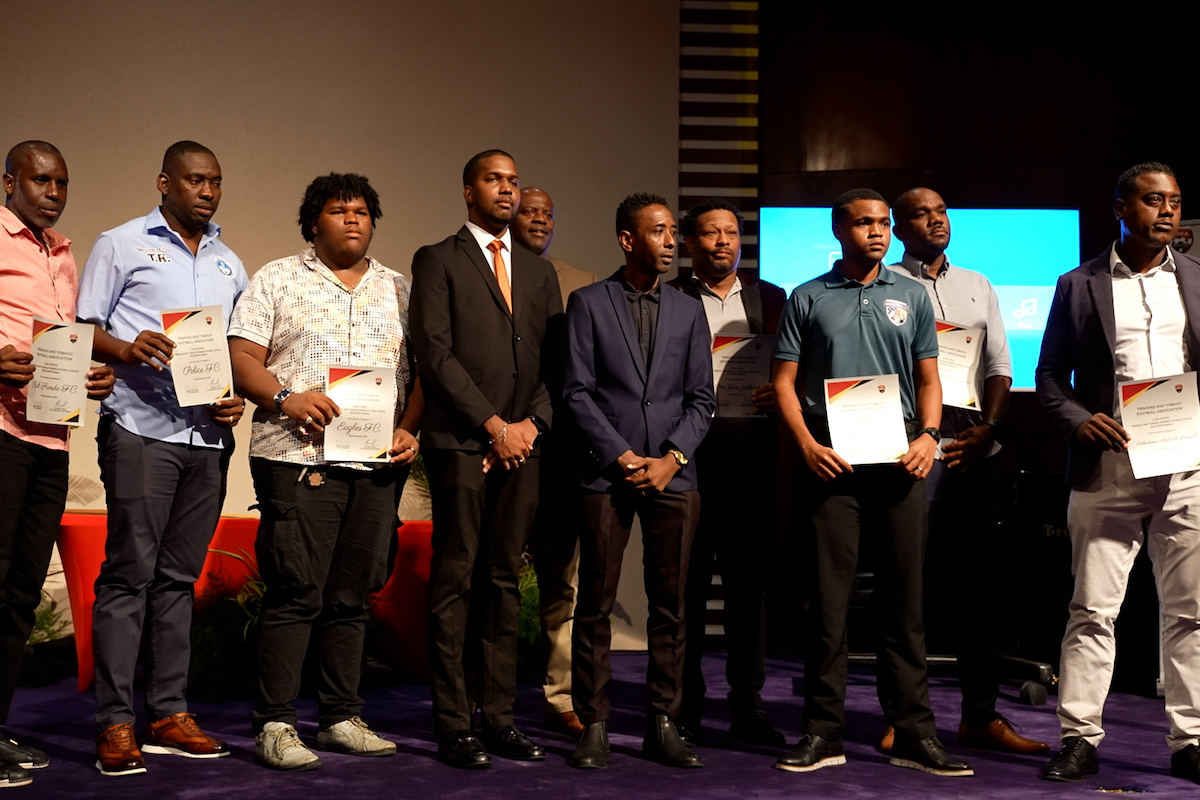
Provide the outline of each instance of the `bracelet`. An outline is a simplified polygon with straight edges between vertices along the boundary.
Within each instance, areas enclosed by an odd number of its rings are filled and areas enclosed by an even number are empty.
[[[500,434],[494,439],[489,439],[489,446],[494,446],[498,440],[506,440],[507,424],[506,422],[502,427]]]

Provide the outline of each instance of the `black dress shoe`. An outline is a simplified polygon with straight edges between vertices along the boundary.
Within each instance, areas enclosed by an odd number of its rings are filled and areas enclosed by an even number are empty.
[[[839,740],[834,741],[825,739],[810,732],[793,748],[777,760],[775,767],[782,770],[796,772],[808,772],[831,766],[844,765],[846,762],[843,742]]]
[[[12,739],[4,732],[0,730],[0,763],[14,764],[27,770],[46,768],[49,764],[49,758],[45,753],[35,748],[21,744]]]
[[[680,735],[673,721],[666,714],[659,714],[648,718],[643,747],[643,755],[667,766],[683,768],[698,768],[703,766],[701,759],[689,748]]]
[[[762,713],[734,718],[729,729],[729,738],[734,741],[751,745],[781,748],[786,746],[786,741],[783,735],[771,725]]]
[[[545,759],[545,752],[542,747],[534,743],[514,726],[510,725],[488,730],[481,737],[489,752],[495,755],[512,760],[529,761],[541,761]]]
[[[935,736],[915,741],[897,735],[891,753],[890,764],[897,766],[914,769],[934,775],[952,777],[961,777],[972,776],[974,772],[970,765],[949,755],[939,740]]]
[[[699,746],[701,739],[701,725],[699,720],[679,720],[674,724],[681,738],[688,747],[693,748]]]
[[[598,721],[585,726],[584,732],[577,747],[568,761],[569,766],[581,769],[599,769],[607,767],[610,748],[607,734],[606,721]]]
[[[1193,744],[1171,754],[1171,775],[1191,781],[1200,785],[1200,746]]]
[[[490,766],[490,757],[488,751],[481,742],[468,731],[458,731],[444,736],[439,743],[438,752],[438,758],[444,763],[453,767],[467,769],[481,769]]]
[[[1098,773],[1098,757],[1096,748],[1080,736],[1064,739],[1060,752],[1045,765],[1042,771],[1042,778],[1051,781],[1079,781],[1087,775]]]

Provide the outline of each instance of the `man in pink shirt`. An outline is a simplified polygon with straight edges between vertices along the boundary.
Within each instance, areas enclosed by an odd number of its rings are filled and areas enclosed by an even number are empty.
[[[15,688],[23,649],[30,633],[66,500],[68,481],[68,427],[30,422],[26,417],[26,387],[36,373],[31,354],[32,316],[75,322],[77,271],[69,240],[52,229],[67,202],[68,173],[62,155],[51,143],[29,140],[13,147],[6,157],[3,185],[7,201],[0,211],[0,282],[5,287],[0,299],[0,510],[0,655],[0,726],[6,722]],[[31,783],[29,770],[48,766],[48,757],[41,751],[18,744],[0,729],[0,787]],[[101,399],[110,393],[115,380],[111,367],[94,367],[88,372],[87,391],[90,398]]]

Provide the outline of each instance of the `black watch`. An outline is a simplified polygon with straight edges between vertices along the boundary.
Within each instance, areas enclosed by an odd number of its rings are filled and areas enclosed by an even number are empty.
[[[941,436],[940,429],[933,427],[928,427],[919,431],[917,439],[923,434],[929,434],[936,442],[940,442]]]
[[[285,400],[292,392],[289,388],[283,387],[274,396],[274,404],[278,412],[282,414],[282,405]]]

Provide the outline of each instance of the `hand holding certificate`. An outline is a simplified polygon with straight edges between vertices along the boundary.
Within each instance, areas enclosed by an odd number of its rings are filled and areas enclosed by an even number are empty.
[[[833,449],[851,465],[889,463],[896,463],[908,451],[909,446],[904,423],[898,375],[889,375],[831,379],[825,379],[824,384],[827,417]]]
[[[91,324],[54,321],[34,316],[32,332],[32,363],[37,368],[28,386],[26,414],[29,421],[78,427],[82,424],[82,413],[87,397],[87,374],[90,368],[94,328]]]
[[[326,425],[324,444],[325,459],[330,462],[345,461],[384,463],[389,461],[388,451],[392,444],[396,412],[396,369],[389,367],[360,367],[337,365],[328,368],[326,394],[341,409],[341,414]]]
[[[218,400],[232,396],[232,373],[221,305],[160,311],[163,331],[176,344],[169,363],[179,406],[186,407],[209,405]]]
[[[1197,391],[1196,372],[1147,381],[1132,381],[1119,383],[1122,425],[1131,438],[1128,444],[1128,451],[1134,475],[1138,479],[1200,469],[1200,402]]]

